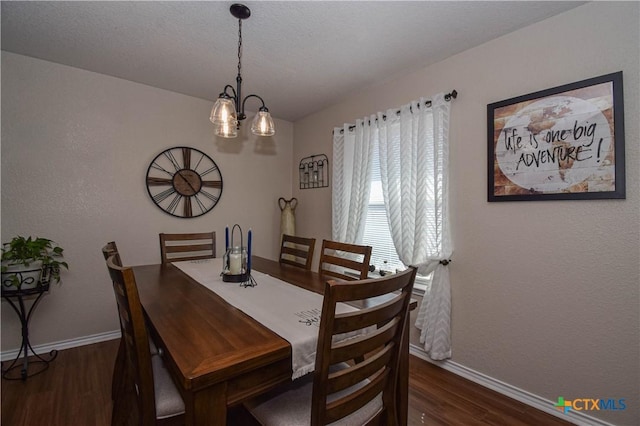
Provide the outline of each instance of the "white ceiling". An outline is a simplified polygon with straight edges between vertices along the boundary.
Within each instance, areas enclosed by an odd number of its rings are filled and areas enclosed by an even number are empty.
[[[534,1],[402,1],[256,1],[246,2],[253,15],[243,23],[243,47],[242,70],[244,95],[254,93],[262,96],[274,117],[294,121],[342,100],[350,93],[362,90],[373,83],[416,70],[510,32],[580,5],[585,2]],[[232,1],[160,2],[121,2],[101,1],[79,2],[1,1],[1,43],[4,50],[117,77],[184,94],[214,101],[226,84],[236,85],[238,21],[228,13]],[[247,110],[256,111],[259,104],[254,100],[247,102]]]

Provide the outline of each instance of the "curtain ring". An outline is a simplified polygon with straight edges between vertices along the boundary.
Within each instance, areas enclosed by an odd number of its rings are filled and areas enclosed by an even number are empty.
[[[444,266],[447,266],[451,261],[451,259],[442,259],[444,260],[440,260],[439,263]]]

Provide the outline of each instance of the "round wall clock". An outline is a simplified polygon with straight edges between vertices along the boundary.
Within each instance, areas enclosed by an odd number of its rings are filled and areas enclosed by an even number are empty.
[[[181,218],[191,218],[200,216],[212,210],[220,199],[223,187],[223,182],[220,170],[212,158],[198,149],[186,147],[173,147],[166,150],[157,155],[148,167],[146,178],[146,184],[148,192],[154,203],[165,212],[173,216]]]

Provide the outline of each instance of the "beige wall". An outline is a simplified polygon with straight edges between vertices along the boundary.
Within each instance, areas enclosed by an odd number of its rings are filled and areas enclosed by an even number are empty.
[[[107,241],[116,240],[126,264],[148,264],[160,261],[158,232],[217,231],[217,251],[221,257],[224,247],[224,226],[239,223],[245,231],[252,227],[255,254],[275,258],[278,248],[280,210],[276,199],[291,196],[292,140],[292,123],[276,120],[276,137],[261,139],[246,135],[236,140],[215,140],[208,116],[213,103],[139,84],[2,51],[2,242],[18,234],[50,237],[64,247],[70,271],[62,273],[62,286],[56,286],[43,298],[31,321],[31,338],[34,345],[44,344],[118,330],[117,318],[111,286],[100,250]],[[148,165],[158,153],[171,146],[190,146],[204,151],[216,161],[222,172],[224,184],[221,200],[212,211],[199,218],[179,219],[164,213],[153,204],[147,193],[144,181]],[[2,351],[19,347],[19,323],[8,305],[2,301]]]
[[[294,124],[294,164],[306,155],[324,153],[332,158],[331,135],[332,127],[436,93],[456,89],[461,93],[452,106],[451,133],[451,187],[455,252],[450,266],[453,304],[452,323],[453,361],[554,402],[559,397],[626,398],[628,409],[619,412],[603,411],[590,414],[618,424],[636,424],[640,415],[639,293],[640,277],[640,220],[639,41],[639,3],[590,3],[450,58],[423,70],[382,83]],[[624,102],[626,122],[627,200],[487,203],[486,104],[620,70],[624,71]],[[331,189],[300,191],[295,177],[293,194],[298,198],[298,233],[323,239],[331,236]]]

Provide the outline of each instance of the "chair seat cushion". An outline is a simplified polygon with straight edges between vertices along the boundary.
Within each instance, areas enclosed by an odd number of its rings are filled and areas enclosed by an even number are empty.
[[[156,410],[156,419],[162,419],[182,414],[185,412],[185,406],[181,396],[174,383],[160,356],[156,355],[151,357],[153,372]]]
[[[311,411],[313,380],[313,372],[291,382],[283,391],[281,387],[264,396],[248,401],[245,405],[248,411],[264,426],[300,426],[309,425],[311,420]],[[382,394],[379,394],[357,411],[331,424],[333,426],[355,426],[364,425],[378,413],[383,407]],[[327,398],[330,402],[363,386],[358,384],[331,395]]]

